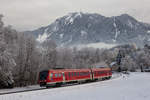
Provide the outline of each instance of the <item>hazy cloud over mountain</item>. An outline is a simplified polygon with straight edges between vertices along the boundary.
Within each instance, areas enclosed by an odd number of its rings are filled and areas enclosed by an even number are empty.
[[[23,31],[24,30],[35,29],[35,28],[47,25],[54,21],[55,19],[61,16],[65,15],[70,12],[80,12],[78,11],[93,13],[98,13],[107,16],[114,16],[119,15],[123,13],[127,13],[133,16],[139,20],[142,21],[150,23],[150,8],[149,3],[150,5],[150,0],[0,0],[0,13],[1,13],[5,16],[4,21],[6,24],[10,24],[14,26],[17,30]]]

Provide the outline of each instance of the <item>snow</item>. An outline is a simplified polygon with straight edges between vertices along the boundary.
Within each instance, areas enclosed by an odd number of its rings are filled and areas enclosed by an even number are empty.
[[[81,49],[87,47],[97,48],[101,49],[105,48],[103,49],[107,48],[107,49],[117,46],[117,44],[108,44],[101,42],[97,43],[92,43],[84,45],[77,45],[76,47],[80,48]]]
[[[64,35],[65,34],[60,34],[60,38],[62,39]]]
[[[94,19],[92,16],[88,17],[92,20]]]
[[[112,66],[116,64],[116,62],[113,62],[109,65]]]
[[[148,30],[147,33],[150,33],[150,30]]]
[[[57,23],[53,28],[53,30],[54,32],[58,30]]]
[[[45,41],[46,41],[46,40],[50,35],[47,34],[48,28],[46,29],[45,30],[43,34],[38,36],[37,41],[41,43]]]
[[[118,36],[118,35],[120,32],[116,30],[115,39],[116,40]]]
[[[43,35],[39,35],[37,39],[37,41],[41,43],[45,41],[47,39],[48,35],[44,33]]]
[[[72,24],[74,20],[75,19],[71,18],[70,19],[69,23],[71,23]]]
[[[88,35],[87,34],[87,32],[83,30],[81,30],[81,37]]]
[[[150,39],[146,40],[149,41],[150,41]]]
[[[75,18],[79,16],[81,19],[82,15],[81,12],[78,12],[75,16]]]
[[[68,24],[66,23],[70,24],[69,23],[72,24],[74,20],[72,16],[72,14],[68,14],[68,15],[65,20],[66,20],[65,24]]]
[[[69,13],[65,19],[65,21],[66,19],[65,24],[73,24],[75,18],[76,19],[78,17],[80,17],[81,19],[82,15],[81,12],[76,13],[73,17],[73,13]]]
[[[60,47],[62,47],[67,44],[71,43],[73,39],[73,38],[72,34],[69,39],[69,40],[62,44],[61,45]]]
[[[113,42],[116,42],[116,40],[120,32],[121,31],[118,31],[116,23],[116,20],[114,16],[114,21],[113,25],[115,29],[115,39],[113,39]]]
[[[70,41],[69,39],[68,43],[72,42],[73,36],[71,36]]]
[[[113,25],[116,28],[117,27],[115,21],[114,22]],[[115,20],[115,19],[114,19]]]
[[[114,39],[111,40],[114,42],[116,42],[116,40]]]
[[[42,88],[38,85],[33,85],[31,86],[22,87],[18,87],[11,89],[0,89],[0,93],[5,93],[14,92],[27,90],[38,89]]]
[[[150,91],[150,84],[149,86],[150,80],[150,73],[142,73],[136,72],[138,73],[132,73],[129,75],[124,75],[118,78],[115,78],[111,80],[96,82],[85,84],[71,86],[56,88],[49,89],[36,91],[20,93],[13,94],[3,95],[0,96],[0,100],[150,100],[150,94],[149,89]]]
[[[129,25],[132,29],[133,27],[133,25],[131,21],[129,19],[128,21],[128,27]]]
[[[145,38],[146,37],[141,36],[143,35],[138,35],[139,40],[143,41]]]
[[[87,47],[100,48],[111,48],[116,46],[116,44],[112,44],[100,43],[90,43],[92,44],[88,44]]]

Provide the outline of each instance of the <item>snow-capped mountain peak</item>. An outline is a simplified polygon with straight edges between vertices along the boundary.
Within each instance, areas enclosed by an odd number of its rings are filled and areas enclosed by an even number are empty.
[[[143,45],[143,43],[148,42],[148,39],[150,39],[150,35],[147,33],[150,33],[150,25],[145,23],[140,22],[135,19],[127,14],[123,14],[119,16],[107,17],[97,14],[84,13],[80,12],[73,12],[75,13],[70,13],[65,16],[62,17],[57,19],[51,24],[45,27],[40,28],[36,30],[28,32],[29,33],[33,34],[38,37],[37,38],[38,41],[43,42],[47,40],[54,40],[57,44],[58,45],[72,45],[83,44],[96,43],[101,42],[111,44],[111,43],[120,44],[131,43],[135,43],[139,45]]]
[[[74,20],[78,17],[81,18],[82,17],[82,13],[80,12],[76,13],[70,13],[66,16],[65,17],[65,24],[73,24]]]

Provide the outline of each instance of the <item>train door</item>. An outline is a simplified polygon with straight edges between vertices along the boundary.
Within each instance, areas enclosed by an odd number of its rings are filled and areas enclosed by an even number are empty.
[[[91,80],[94,80],[94,73],[92,69],[90,69],[91,73],[91,74],[90,77],[91,75]]]
[[[65,82],[65,74],[66,73],[62,72],[63,76],[63,82]]]

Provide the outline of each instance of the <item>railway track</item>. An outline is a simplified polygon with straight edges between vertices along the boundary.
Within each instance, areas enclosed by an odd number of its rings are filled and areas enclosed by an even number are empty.
[[[47,89],[49,89],[60,88],[60,87],[56,87],[44,88],[39,88],[41,87],[33,89],[22,90],[10,91],[4,92],[0,92],[0,95],[3,95],[12,94],[25,92],[36,91]],[[62,85],[61,87],[63,87],[76,85],[80,85],[81,84],[73,83],[75,84],[70,84]],[[114,76],[110,79],[112,80],[113,79],[115,79],[121,76],[121,74],[119,74]],[[89,83],[85,83],[83,84],[87,84]]]
[[[0,95],[4,95],[8,94],[19,93],[32,91],[35,91],[47,89],[48,88],[39,88],[35,89],[31,89],[25,90],[20,90],[8,92],[0,93]]]
[[[42,90],[49,89],[59,88],[64,87],[76,85],[81,85],[77,83],[72,83],[74,84],[66,84],[58,87],[54,86],[56,87],[43,88],[39,88],[33,89],[23,90],[11,91],[0,93],[0,95],[12,94],[17,93],[27,92],[34,91]],[[88,84],[88,83],[87,82],[87,84]]]
[[[64,87],[77,85],[81,85],[82,84],[74,83],[72,84],[66,84],[58,87],[56,86],[47,88],[43,87],[45,88],[39,88],[33,89],[23,90],[11,91],[0,93],[0,95],[4,95],[17,93],[28,92],[32,91],[36,91],[48,89],[52,89]],[[89,83],[85,83],[83,84],[87,84]]]

